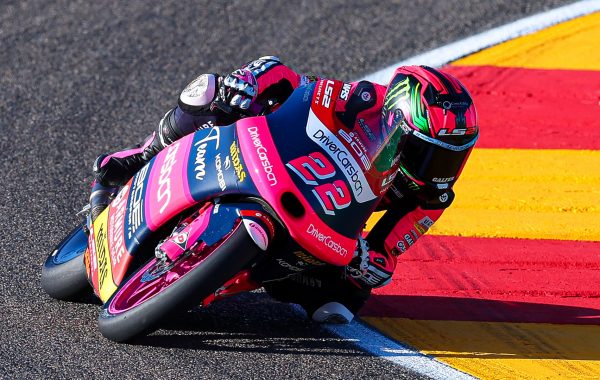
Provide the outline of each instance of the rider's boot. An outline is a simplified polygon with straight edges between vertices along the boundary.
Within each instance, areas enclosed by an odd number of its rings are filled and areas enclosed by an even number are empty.
[[[270,296],[281,302],[286,302],[298,304],[306,311],[308,317],[319,323],[349,323],[364,304],[370,295],[370,289],[361,289],[347,279],[344,270],[337,267],[324,267],[320,269],[292,275],[283,280],[263,284],[265,289]]]
[[[91,192],[90,197],[89,203],[90,207],[90,213],[91,221],[93,222],[109,204],[110,202],[116,194],[118,188],[114,187],[107,187],[102,185],[96,181],[94,181]]]

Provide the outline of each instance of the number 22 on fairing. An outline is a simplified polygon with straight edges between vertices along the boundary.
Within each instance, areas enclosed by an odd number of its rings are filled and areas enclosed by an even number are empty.
[[[287,163],[286,166],[299,176],[307,185],[315,186],[312,191],[327,215],[335,215],[335,209],[339,210],[349,206],[352,200],[351,195],[346,183],[342,180],[337,180],[320,184],[316,180],[324,180],[333,177],[336,173],[335,167],[321,152],[314,152],[306,156],[299,157]]]

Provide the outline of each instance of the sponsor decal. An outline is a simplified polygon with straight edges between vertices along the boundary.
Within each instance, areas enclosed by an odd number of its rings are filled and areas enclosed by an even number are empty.
[[[111,258],[111,260],[115,265],[119,263],[121,259],[126,253],[124,231],[124,221],[126,212],[127,198],[129,188],[126,184],[119,192],[113,201],[112,201],[110,206],[112,213],[109,220],[109,243]]]
[[[268,236],[274,236],[275,232],[275,227],[270,218],[268,217],[264,214],[260,212],[253,210],[241,210],[240,214],[242,217],[257,218],[268,228],[270,235]]]
[[[266,232],[263,227],[256,223],[248,219],[242,219],[245,227],[248,233],[252,239],[257,245],[261,250],[266,251],[268,247],[269,238]]]
[[[434,222],[429,216],[426,216],[418,221],[418,224],[427,229],[427,230],[433,226]]]
[[[426,233],[428,229],[418,223],[414,223],[414,225],[413,225],[418,232],[422,235]]]
[[[359,126],[363,131],[369,140],[372,142],[376,140],[376,136],[373,133],[370,127],[368,126],[363,118],[359,118],[358,121]]]
[[[92,224],[88,241],[90,260],[89,264],[90,266],[90,272],[92,273],[96,272],[98,264],[96,247],[95,242],[95,232]]]
[[[178,245],[181,249],[185,250],[186,249],[187,241],[188,243],[189,234],[186,230],[185,232],[178,233],[174,235],[171,239],[174,243]]]
[[[301,78],[299,87],[310,83],[315,82],[319,79],[317,76],[313,75],[302,75]]]
[[[405,252],[407,248],[404,242],[402,241],[398,241],[396,245],[402,254],[403,253]]]
[[[418,240],[418,239],[420,235],[418,234],[417,233],[415,230],[411,229],[410,231],[412,234],[414,238],[414,241]]]
[[[413,245],[414,244],[414,240],[412,238],[410,234],[406,234],[405,233],[404,238],[408,244],[409,247]]]
[[[447,193],[443,193],[443,194],[439,196],[439,198],[440,202],[444,203],[448,201],[449,197]]]
[[[351,204],[352,198],[347,184],[342,180],[328,181],[318,185],[317,179],[322,180],[330,178],[334,176],[336,172],[335,166],[329,161],[323,153],[319,152],[314,152],[306,156],[297,157],[285,165],[300,177],[306,184],[315,186],[312,192],[327,215],[335,215],[335,210],[346,208]]]
[[[217,171],[217,178],[219,186],[222,191],[225,191],[226,187],[226,185],[222,168],[221,157],[220,153],[218,153],[215,157],[215,167]]]
[[[351,85],[352,84],[345,83],[342,88],[340,96],[340,100],[341,99],[345,101],[348,100],[348,97],[350,93]]]
[[[213,128],[214,126],[214,125],[213,121],[210,120],[205,123],[203,123],[199,129],[204,129]]]
[[[225,170],[229,170],[231,166],[231,160],[229,155],[227,156],[226,156],[224,164],[223,165],[225,166],[223,166]]]
[[[268,151],[262,144],[258,131],[258,127],[250,127],[246,130],[248,130],[252,141],[254,145],[259,158],[261,162],[268,181],[271,187],[277,185],[278,182],[274,172],[273,171],[273,167],[269,160]]]
[[[356,199],[360,203],[364,203],[376,199],[375,195],[369,186],[364,174],[355,158],[350,153],[339,139],[321,123],[319,119],[311,112],[309,118],[307,128],[308,136],[324,150],[336,163],[339,167],[343,169],[342,172],[351,186],[350,187]]]
[[[367,91],[363,92],[362,91],[361,98],[362,100],[366,102],[370,101],[372,97],[371,93]]]
[[[384,105],[388,110],[392,109],[398,106],[400,102],[405,101],[409,98],[410,94],[410,81],[407,76],[405,79],[397,83],[390,89],[388,91]]]
[[[107,237],[105,232],[104,225],[101,225],[97,232],[96,237],[96,246],[98,250],[98,268],[99,288],[102,289],[105,281],[109,273],[110,266],[109,257],[106,253],[106,246],[105,242]]]
[[[206,161],[205,163],[206,158],[208,143],[215,140],[215,149],[219,149],[220,136],[220,132],[219,128],[212,128],[207,136],[195,143],[194,145],[196,148],[196,155],[194,161],[194,170],[196,179],[202,181],[206,174]]]
[[[298,272],[303,271],[303,269],[292,265],[280,258],[278,258],[277,261],[279,264],[281,266],[289,270]]]
[[[333,93],[334,86],[334,82],[331,80],[327,80],[325,83],[325,87],[322,102],[321,104],[325,107],[328,108],[330,107],[331,100]]]
[[[330,249],[339,254],[340,256],[345,257],[348,253],[346,249],[344,248],[338,243],[333,240],[331,236],[325,235],[319,232],[319,230],[311,223],[308,227],[306,231],[307,233],[315,238],[325,246]]]
[[[307,102],[309,99],[312,92],[312,87],[309,86],[308,85],[304,91],[303,98],[303,102]]]
[[[455,179],[455,177],[451,177],[443,178],[434,177],[432,180],[432,182],[437,183],[446,183],[451,181]]]
[[[467,133],[471,131],[466,130],[468,129],[456,128],[454,129],[450,132],[448,132],[448,129],[444,128],[445,129],[441,129],[438,133],[439,136],[462,136],[467,134],[471,134],[473,133]]]
[[[394,171],[394,172],[387,176],[383,178],[382,183],[382,189],[384,189],[392,183],[396,176],[398,172],[399,171]]]
[[[317,266],[321,266],[326,264],[325,263],[320,261],[312,256],[302,251],[295,251],[294,254],[296,256],[301,260],[306,263]]]
[[[144,184],[146,176],[149,170],[149,166],[145,166],[137,175],[133,184],[131,191],[128,220],[128,238],[130,240],[144,220],[143,205]]]
[[[276,57],[267,56],[251,62],[244,68],[251,71],[253,76],[256,78],[260,77],[262,74],[272,67],[281,63],[279,61]]]
[[[232,142],[230,149],[231,161],[233,165],[235,172],[239,182],[243,182],[246,177],[246,173],[241,162],[240,157],[240,152],[236,142]]]
[[[307,286],[314,288],[321,288],[322,286],[322,281],[319,279],[299,273],[296,273],[288,277],[291,281]]]
[[[363,164],[363,167],[368,171],[371,167],[371,163],[368,157],[366,148],[358,136],[353,132],[348,133],[340,129],[339,134],[345,141],[349,143],[351,148],[352,148]]]
[[[313,104],[319,104],[320,102],[321,97],[322,93],[322,89],[324,81],[322,80],[318,82],[317,92],[315,96],[315,103]]]
[[[159,213],[162,214],[170,203],[171,197],[171,171],[176,162],[176,156],[180,143],[176,142],[168,147],[167,150],[166,157],[160,169],[160,173],[158,183],[157,200],[160,205]]]

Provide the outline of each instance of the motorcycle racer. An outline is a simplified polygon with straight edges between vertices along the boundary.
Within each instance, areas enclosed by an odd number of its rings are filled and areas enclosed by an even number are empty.
[[[384,214],[369,233],[358,240],[355,256],[350,264],[343,268],[329,266],[298,274],[265,286],[268,293],[279,301],[299,303],[316,322],[349,322],[366,301],[372,289],[389,284],[396,266],[397,257],[413,245],[434,223],[454,199],[453,187],[478,137],[477,115],[473,102],[465,87],[455,78],[439,70],[424,66],[398,67],[387,87],[366,81],[345,84],[335,106],[336,115],[344,125],[365,139],[373,138],[375,131],[390,131],[400,126],[398,137],[387,149],[389,157],[397,157],[400,169],[384,178],[383,187],[389,187],[378,207]],[[140,145],[108,155],[99,156],[94,165],[97,182],[106,188],[123,185],[156,154],[174,141],[197,130],[218,125],[228,125],[242,117],[271,112],[291,94],[295,88],[319,79],[294,72],[276,57],[266,56],[250,62],[226,76],[203,74],[194,80],[182,91],[177,105],[163,116],[156,130]],[[92,198],[101,193],[93,191]]]

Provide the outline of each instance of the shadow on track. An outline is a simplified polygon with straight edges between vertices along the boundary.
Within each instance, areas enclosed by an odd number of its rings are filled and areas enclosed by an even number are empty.
[[[213,304],[206,309],[198,308],[186,313],[176,315],[161,324],[160,329],[151,335],[138,338],[132,343],[136,345],[156,347],[229,352],[248,352],[284,354],[310,354],[328,356],[371,356],[350,348],[351,342],[324,331],[320,325],[306,318],[305,314],[299,313],[288,304],[275,302],[265,293],[252,292],[239,295]]]

